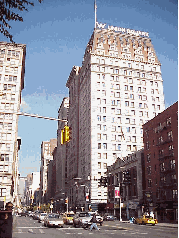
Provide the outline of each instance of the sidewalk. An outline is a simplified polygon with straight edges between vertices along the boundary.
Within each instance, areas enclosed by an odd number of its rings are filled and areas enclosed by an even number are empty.
[[[157,226],[166,227],[178,228],[178,224],[172,223],[158,223]]]

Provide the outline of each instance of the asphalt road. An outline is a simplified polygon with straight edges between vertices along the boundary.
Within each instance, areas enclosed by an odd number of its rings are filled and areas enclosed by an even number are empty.
[[[47,238],[77,238],[75,237],[82,238],[93,238],[91,237],[99,238],[103,237],[104,238],[120,238],[118,237],[125,238],[131,237],[144,238],[178,238],[178,229],[176,228],[165,227],[144,225],[139,225],[127,223],[119,223],[119,221],[105,221],[102,226],[98,226],[100,229],[100,231],[93,230],[92,233],[90,230],[86,230],[82,228],[75,228],[71,225],[66,225],[62,228],[47,228],[37,221],[29,217],[16,217],[16,220],[14,222],[13,234],[13,238],[42,238],[40,237]]]

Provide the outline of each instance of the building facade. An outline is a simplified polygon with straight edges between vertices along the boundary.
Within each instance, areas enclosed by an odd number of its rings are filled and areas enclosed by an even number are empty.
[[[58,111],[58,116],[59,122],[58,120],[57,139],[56,164],[56,188],[55,197],[56,209],[60,211],[64,211],[65,209],[65,198],[67,194],[66,188],[67,182],[67,169],[66,150],[66,144],[61,144],[61,131],[67,123],[67,119],[69,107],[69,98],[67,97],[65,97],[62,102]]]
[[[144,193],[144,199],[145,207],[150,211],[154,211],[157,213],[157,217],[159,221],[174,221],[178,220],[178,156],[178,102],[169,107],[164,111],[148,122],[143,126],[144,134],[144,149],[145,167],[145,171],[146,183]]]
[[[54,149],[57,145],[57,139],[53,138],[55,139],[50,139],[50,141],[43,141],[41,145],[41,159],[40,176],[40,192],[39,199],[41,204],[47,202],[46,196],[47,188],[47,167],[51,159],[52,161],[53,159],[53,154],[52,154]]]
[[[0,42],[0,202],[2,203],[11,201],[16,206],[18,202],[17,200],[18,196],[17,192],[18,182],[18,153],[19,145],[17,137],[18,127],[18,117],[17,113],[20,109],[21,97],[21,92],[24,87],[25,58],[26,50],[26,46],[22,44],[15,44],[3,42]]]
[[[143,124],[165,109],[163,89],[163,82],[161,74],[161,65],[157,57],[153,46],[147,32],[133,31],[124,28],[106,27],[102,24],[97,24],[97,26],[88,42],[80,69],[75,77],[78,79],[79,105],[79,147],[78,172],[76,176],[79,180],[76,183],[79,191],[78,200],[83,207],[84,195],[83,189],[79,185],[87,186],[85,188],[90,190],[90,202],[93,209],[97,209],[99,203],[107,203],[107,189],[100,186],[99,179],[105,174],[107,167],[111,165],[116,161],[117,157],[121,158],[143,148]],[[69,91],[70,97],[75,87],[69,87]],[[72,149],[73,137],[68,146]],[[74,181],[70,185],[71,191],[74,185]],[[75,188],[72,193],[77,193]]]
[[[129,217],[139,217],[142,213],[143,192],[145,181],[145,173],[142,172],[145,170],[144,165],[144,154],[142,149],[122,159],[118,158],[115,163],[107,168],[107,183],[106,185],[108,189],[108,200],[105,211],[106,212],[122,218],[122,220],[129,219]],[[119,189],[119,195],[114,191]],[[119,208],[121,205],[121,215]]]
[[[70,143],[67,143],[67,152],[66,156],[67,164],[67,183],[66,190],[68,190],[68,197],[69,207],[70,207],[74,210],[76,210],[81,209],[81,205],[78,199],[77,200],[78,195],[78,191],[79,191],[77,187],[79,163],[79,75],[80,67],[76,66],[74,66],[71,71],[70,75],[67,81],[66,85],[69,89],[69,102],[68,121],[68,125],[71,129],[70,132],[72,139]]]

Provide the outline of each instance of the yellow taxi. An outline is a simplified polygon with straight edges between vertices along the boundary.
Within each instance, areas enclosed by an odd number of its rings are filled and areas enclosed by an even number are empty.
[[[73,213],[75,212],[70,211],[72,212],[65,212],[63,215],[63,220],[64,224],[73,224],[73,219],[75,214]]]
[[[154,219],[153,217],[146,215],[141,216],[143,217],[135,218],[135,223],[138,224],[143,224],[144,225],[149,224],[154,225],[158,223],[157,219]]]

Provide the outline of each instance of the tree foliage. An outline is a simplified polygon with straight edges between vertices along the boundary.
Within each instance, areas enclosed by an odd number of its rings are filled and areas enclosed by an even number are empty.
[[[19,21],[23,22],[23,18],[17,13],[15,12],[24,11],[28,11],[27,7],[30,6],[28,5],[34,6],[34,3],[26,0],[0,0],[0,32],[9,39],[10,39],[10,41],[14,43],[13,38],[8,29],[11,29],[11,27],[8,22],[11,21]],[[38,0],[40,3],[44,0]]]

